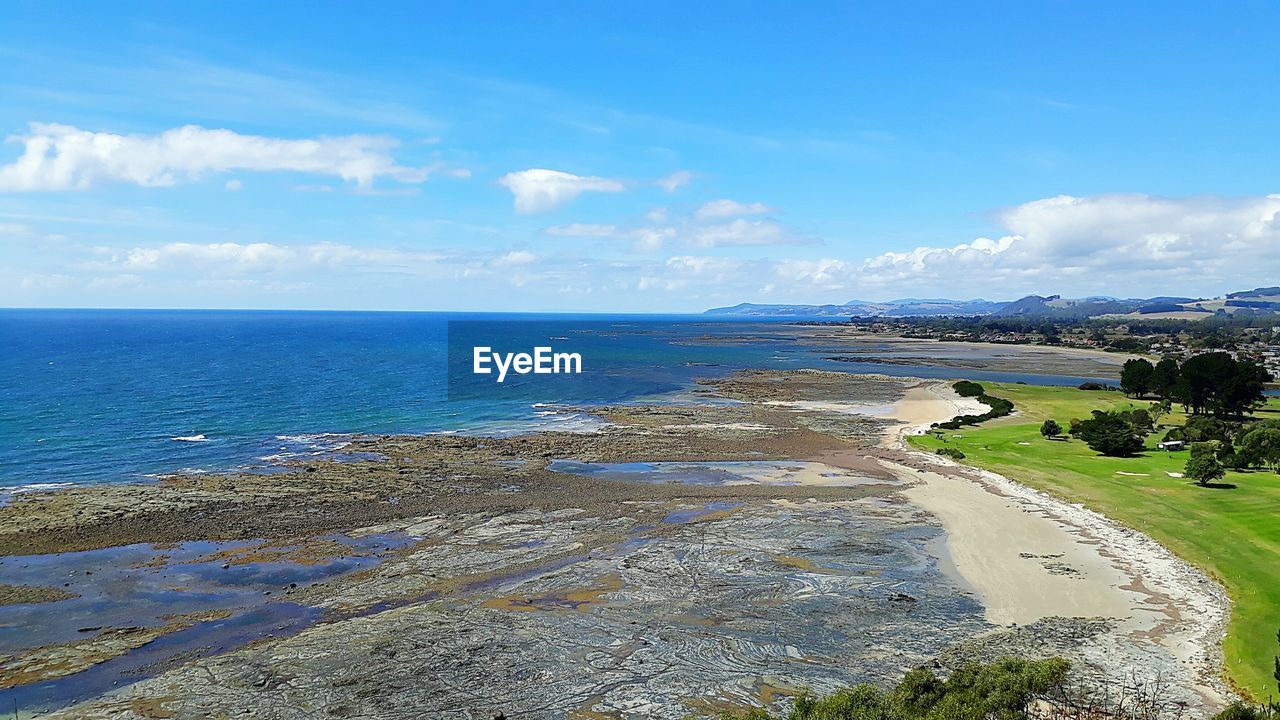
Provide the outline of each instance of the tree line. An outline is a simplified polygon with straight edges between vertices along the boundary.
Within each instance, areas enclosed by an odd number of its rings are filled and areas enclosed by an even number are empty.
[[[1218,351],[1196,355],[1181,363],[1171,357],[1166,357],[1154,364],[1145,359],[1131,359],[1123,364],[1120,381],[1121,389],[1131,397],[1141,398],[1153,395],[1163,400],[1182,404],[1192,415],[1211,414],[1218,417],[1240,417],[1265,403],[1265,387],[1273,378],[1261,364],[1249,359],[1237,359],[1229,353]]]

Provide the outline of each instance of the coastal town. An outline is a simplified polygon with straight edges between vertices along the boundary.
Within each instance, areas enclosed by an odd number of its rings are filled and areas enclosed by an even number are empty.
[[[1237,359],[1249,359],[1260,363],[1272,376],[1280,377],[1280,315],[1269,322],[1254,320],[1252,325],[1234,326],[1229,323],[1213,326],[1184,321],[1157,321],[1096,319],[1082,322],[1028,321],[1015,319],[953,318],[851,318],[847,325],[872,335],[956,342],[1049,346],[1145,355],[1157,358],[1168,356],[1181,360],[1206,352],[1225,351]],[[1157,333],[1153,324],[1162,330]]]

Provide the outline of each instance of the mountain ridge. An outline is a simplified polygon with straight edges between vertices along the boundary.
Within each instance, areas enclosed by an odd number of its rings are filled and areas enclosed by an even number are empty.
[[[1065,298],[1060,295],[1028,295],[1012,301],[991,301],[983,299],[957,300],[942,298],[906,298],[881,302],[854,300],[838,304],[767,304],[747,303],[708,309],[703,315],[774,317],[923,317],[956,316],[1031,317],[1066,320],[1075,320],[1108,315],[1117,316],[1158,317],[1185,316],[1180,319],[1193,319],[1223,314],[1280,314],[1280,287],[1262,287],[1251,290],[1229,293],[1216,298],[1199,298],[1165,295],[1148,298],[1120,298],[1098,295],[1081,298]]]

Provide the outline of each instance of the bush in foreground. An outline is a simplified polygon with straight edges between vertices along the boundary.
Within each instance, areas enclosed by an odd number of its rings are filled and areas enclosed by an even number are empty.
[[[1004,658],[991,663],[972,663],[959,668],[943,680],[927,667],[910,670],[896,686],[887,691],[870,684],[863,684],[820,698],[804,692],[796,698],[785,716],[758,709],[739,714],[721,714],[721,720],[1180,720],[1190,717],[1185,705],[1169,697],[1168,686],[1158,677],[1146,681],[1135,676],[1101,686],[1082,684],[1070,677],[1070,664],[1062,658],[1038,660]],[[1214,716],[1212,720],[1273,720],[1278,716],[1268,708],[1234,703]]]
[[[962,397],[973,397],[990,408],[987,412],[980,415],[962,415],[945,422],[933,424],[934,428],[954,430],[966,425],[976,425],[989,420],[1009,415],[1013,412],[1014,404],[1007,399],[988,395],[981,384],[963,380],[955,383],[952,388]]]
[[[846,720],[957,720],[975,719],[1016,720],[1029,717],[1032,706],[1064,685],[1069,666],[1068,662],[1059,658],[1037,661],[1008,658],[989,664],[969,664],[957,670],[944,681],[927,668],[918,668],[907,673],[896,687],[887,692],[866,683],[823,698],[803,694],[797,697],[787,716],[772,715],[763,710],[756,710],[739,717],[749,720]]]

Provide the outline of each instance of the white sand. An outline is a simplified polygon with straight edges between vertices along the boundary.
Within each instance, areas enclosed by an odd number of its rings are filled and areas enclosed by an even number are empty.
[[[1169,662],[1144,665],[1141,658],[1174,657],[1179,682],[1193,687],[1211,707],[1220,705],[1233,696],[1222,681],[1221,643],[1230,606],[1221,587],[1147,536],[1114,523],[1097,513],[1019,484],[997,474],[959,466],[946,459],[909,450],[903,438],[928,431],[930,424],[974,410],[944,382],[923,382],[910,390],[895,415],[901,422],[888,437],[888,444],[934,464],[952,467],[954,472],[924,472],[886,461],[882,464],[913,485],[903,494],[939,519],[948,535],[947,547],[953,567],[981,598],[988,621],[998,625],[1027,624],[1046,617],[1101,617],[1118,619],[1119,629],[1096,658],[1110,667],[1159,667]]]

